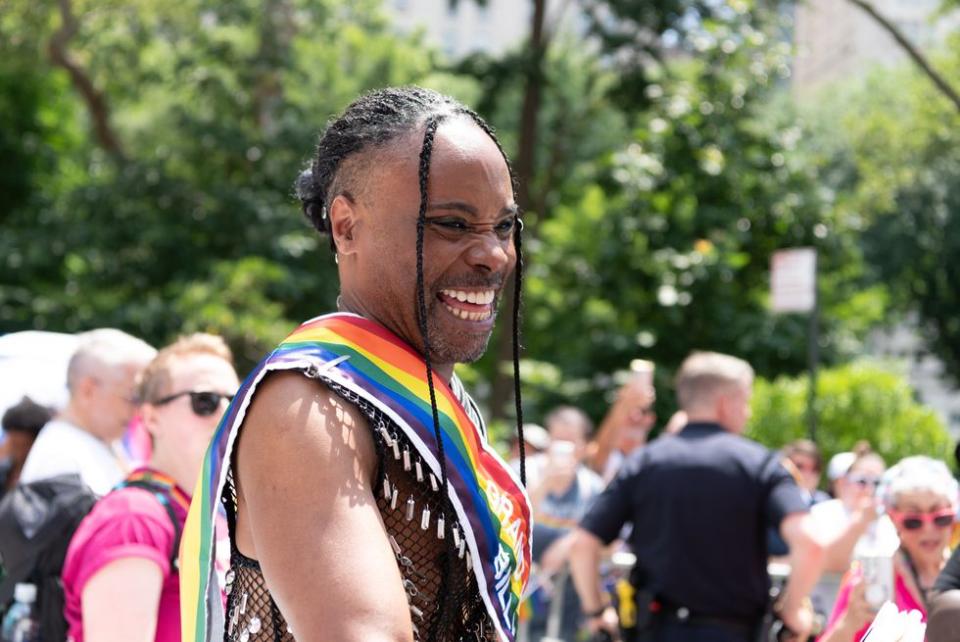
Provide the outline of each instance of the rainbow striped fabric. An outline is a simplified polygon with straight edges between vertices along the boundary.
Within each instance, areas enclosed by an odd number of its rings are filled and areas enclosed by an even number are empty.
[[[183,535],[181,554],[181,584],[182,640],[222,640],[224,619],[221,593],[214,569],[214,522],[234,442],[256,386],[269,371],[289,369],[309,371],[358,393],[390,417],[411,441],[437,478],[440,474],[425,364],[421,356],[389,330],[365,318],[348,314],[329,314],[304,323],[250,373],[224,416],[208,451]],[[502,640],[512,642],[516,638],[518,609],[530,572],[530,504],[524,490],[510,469],[488,444],[450,388],[437,375],[433,375],[447,467],[450,499],[464,533],[481,596]]]

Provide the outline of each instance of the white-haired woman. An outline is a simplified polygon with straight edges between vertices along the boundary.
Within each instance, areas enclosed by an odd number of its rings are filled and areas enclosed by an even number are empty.
[[[904,458],[886,473],[878,493],[898,532],[901,543],[893,559],[894,579],[893,601],[900,610],[918,609],[926,620],[929,594],[949,555],[950,538],[956,515],[958,496],[958,485],[943,462],[922,456]],[[819,638],[819,642],[850,642],[860,640],[875,615],[875,609],[868,603],[861,569],[855,564],[845,578],[824,635]]]

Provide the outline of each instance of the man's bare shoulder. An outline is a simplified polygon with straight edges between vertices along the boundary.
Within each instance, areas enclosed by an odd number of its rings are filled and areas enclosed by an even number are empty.
[[[326,387],[324,383],[295,372],[271,373],[258,388],[238,438],[236,461],[237,501],[237,549],[259,561],[269,591],[300,640],[411,640],[412,625],[401,578],[373,492],[377,455],[369,425],[357,408]],[[333,577],[338,590],[322,591]]]
[[[312,412],[320,412],[322,417],[326,417],[330,408],[343,408],[351,415],[359,419],[361,415],[352,404],[346,404],[335,392],[318,380],[308,377],[300,371],[277,371],[269,374],[257,387],[247,417],[253,421],[264,419],[290,425],[291,421],[298,424],[312,416]]]
[[[238,462],[242,473],[245,462],[256,462],[255,466],[284,476],[288,473],[304,475],[298,464],[316,464],[319,459],[333,465],[327,470],[332,474],[349,473],[354,476],[370,470],[375,460],[375,451],[366,419],[356,406],[345,401],[322,382],[309,378],[298,372],[283,371],[269,374],[258,386],[245,419],[238,444]]]

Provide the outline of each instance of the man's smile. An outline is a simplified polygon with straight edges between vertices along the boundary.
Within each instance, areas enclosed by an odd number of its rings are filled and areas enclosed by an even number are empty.
[[[492,288],[455,288],[448,288],[440,291],[437,296],[446,310],[459,319],[467,321],[480,322],[491,320],[494,314],[496,291]]]

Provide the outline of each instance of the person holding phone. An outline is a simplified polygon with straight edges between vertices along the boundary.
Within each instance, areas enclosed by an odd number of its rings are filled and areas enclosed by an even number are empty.
[[[566,571],[570,548],[570,534],[595,496],[603,489],[602,480],[583,463],[589,438],[593,425],[588,416],[580,409],[570,406],[561,406],[550,412],[544,422],[551,440],[546,452],[528,458],[528,490],[533,509],[533,557],[538,566],[540,583],[551,588],[545,597],[541,596],[543,607],[553,603],[549,596],[563,600],[559,638],[573,640],[581,621],[579,604],[575,591],[567,578]],[[546,631],[549,608],[536,609],[529,630],[531,642],[537,642]]]
[[[590,467],[606,481],[613,478],[628,455],[646,444],[648,436],[656,421],[654,405],[656,398],[653,375],[655,366],[653,362],[641,359],[634,359],[630,365],[630,374],[625,382],[617,392],[615,399],[601,423],[596,436],[588,446],[588,459]]]
[[[880,498],[876,492],[886,470],[886,465],[882,457],[873,451],[866,442],[861,442],[853,449],[854,459],[835,483],[837,498],[814,504],[811,508],[811,515],[817,523],[817,527],[830,543],[826,550],[823,575],[811,595],[815,610],[825,618],[832,612],[843,577],[848,570],[855,556],[871,549],[891,552],[899,546],[899,539],[893,523],[879,508]]]
[[[893,557],[892,600],[900,610],[918,610],[926,619],[933,586],[948,558],[951,532],[955,521],[958,501],[958,485],[943,462],[922,456],[904,458],[884,475],[878,494],[899,535],[900,545]],[[842,582],[835,606],[824,633],[817,642],[853,642],[861,639],[881,606],[872,594],[881,592],[875,584],[889,584],[890,580],[882,578],[872,581],[866,580],[861,563],[855,563]]]

